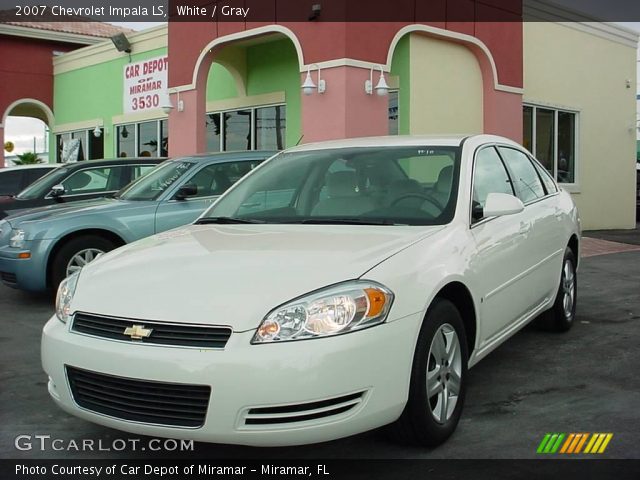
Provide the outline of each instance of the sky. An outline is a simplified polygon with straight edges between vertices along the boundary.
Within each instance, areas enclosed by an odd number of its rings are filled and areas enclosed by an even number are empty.
[[[5,141],[12,141],[15,145],[15,149],[13,153],[8,155],[23,153],[27,151],[33,151],[34,143],[35,138],[36,151],[40,153],[47,151],[48,145],[48,140],[45,135],[45,124],[38,120],[26,117],[10,117],[7,118],[5,129]],[[160,22],[145,22],[141,23],[131,22],[111,22],[115,25],[127,27],[136,30],[142,30],[163,24]],[[636,31],[640,34],[640,22],[617,22],[618,24]],[[640,63],[638,63],[638,77],[640,82]],[[638,91],[640,94],[640,85]]]

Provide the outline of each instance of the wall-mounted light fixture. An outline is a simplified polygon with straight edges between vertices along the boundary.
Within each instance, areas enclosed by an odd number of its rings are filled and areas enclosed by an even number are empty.
[[[99,138],[102,134],[102,128],[99,126],[101,125],[97,125],[93,131],[93,133],[94,137]]]
[[[373,83],[373,72],[375,67],[380,68],[380,75],[379,80],[375,88],[377,95],[382,96],[386,96],[388,93],[390,88],[386,81],[383,70],[382,66],[378,65],[370,69],[370,75],[369,79],[365,81],[365,93],[368,95],[372,95],[374,90]]]
[[[184,112],[184,101],[180,99],[180,91],[174,88],[167,91],[166,98],[166,102],[162,104],[160,108],[162,109],[165,114],[169,114],[174,107],[172,103],[171,104],[170,94],[173,93],[177,94],[177,108],[178,112]]]
[[[321,10],[322,9],[321,4],[313,4],[311,8],[311,12],[308,18],[309,21],[315,21],[320,16]]]
[[[308,66],[307,75],[305,80],[301,87],[305,95],[311,95],[317,89],[318,93],[323,94],[326,90],[326,82],[321,77],[321,68],[315,63]],[[315,66],[318,72],[317,79],[317,85],[313,81],[311,75],[311,68]]]
[[[110,37],[112,42],[118,51],[121,52],[131,53],[131,45],[129,41],[124,33],[120,33]]]

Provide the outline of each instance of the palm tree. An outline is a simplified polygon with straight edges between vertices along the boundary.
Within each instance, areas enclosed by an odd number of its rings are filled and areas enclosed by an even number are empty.
[[[37,155],[36,153],[32,152],[24,152],[26,153],[16,155],[18,158],[12,161],[16,165],[27,165],[43,163],[41,159]]]

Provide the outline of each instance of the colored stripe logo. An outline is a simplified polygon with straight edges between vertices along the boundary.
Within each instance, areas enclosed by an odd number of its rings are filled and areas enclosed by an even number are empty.
[[[582,453],[587,454],[602,454],[606,449],[613,436],[613,433],[572,433],[568,434],[562,433],[547,433],[543,438],[537,449],[537,454],[578,454]]]

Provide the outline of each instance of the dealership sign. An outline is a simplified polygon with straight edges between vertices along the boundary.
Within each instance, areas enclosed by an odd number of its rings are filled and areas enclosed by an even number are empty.
[[[139,62],[127,64],[124,68],[124,84],[123,99],[124,105],[123,109],[124,113],[132,113],[146,111],[159,108],[166,100],[168,80],[168,56],[162,56]]]

